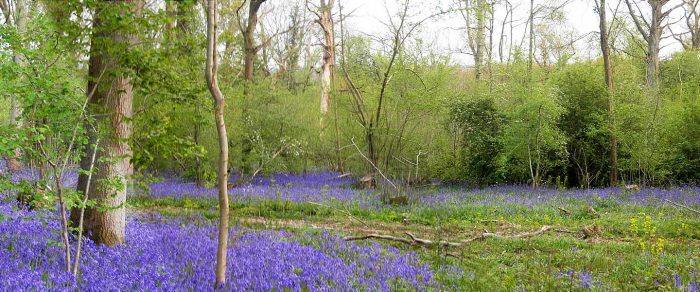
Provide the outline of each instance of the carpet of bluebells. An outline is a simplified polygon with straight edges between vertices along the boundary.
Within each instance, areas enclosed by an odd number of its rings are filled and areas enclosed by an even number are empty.
[[[468,205],[477,206],[496,206],[511,209],[585,204],[590,205],[602,202],[635,206],[645,206],[666,205],[669,201],[688,206],[700,206],[700,187],[676,187],[668,189],[644,188],[638,191],[628,191],[623,188],[566,189],[542,188],[534,190],[528,186],[507,185],[478,189],[469,189],[458,187],[435,187],[414,191],[409,194],[412,203],[423,207],[440,208]],[[230,190],[233,200],[241,202],[253,202],[257,200],[278,200],[296,202],[333,202],[358,205],[367,208],[384,208],[378,192],[353,188],[357,180],[349,177],[342,177],[337,173],[313,173],[300,175],[282,174],[257,178],[250,184]],[[170,197],[175,198],[191,197],[196,198],[216,198],[218,191],[214,188],[207,188],[186,182],[176,177],[168,177],[159,182],[149,184],[148,196],[158,198]]]
[[[128,217],[126,244],[115,248],[96,246],[86,239],[81,262],[81,274],[76,278],[64,271],[58,217],[55,212],[25,210],[16,206],[10,193],[0,194],[0,263],[0,291],[76,291],[136,290],[145,291],[198,291],[212,288],[217,229],[213,222],[198,215],[186,217],[170,217],[147,213],[131,213]],[[228,250],[229,261],[227,289],[235,291],[333,291],[460,290],[457,286],[445,286],[437,280],[437,275],[447,275],[456,282],[474,281],[474,273],[452,265],[430,268],[413,253],[402,251],[386,244],[347,242],[332,233],[294,232],[235,228],[230,231],[231,245]],[[676,187],[668,189],[644,188],[638,191],[630,191],[620,188],[577,190],[542,189],[534,190],[526,186],[498,186],[482,189],[469,189],[458,187],[433,186],[411,191],[409,208],[424,208],[442,210],[467,206],[471,208],[496,208],[507,213],[522,213],[527,216],[531,210],[552,209],[562,206],[600,205],[648,207],[665,206],[670,202],[700,208],[700,187]],[[234,188],[230,192],[233,201],[245,204],[271,200],[299,203],[310,202],[350,205],[369,209],[394,208],[381,202],[380,191],[355,188],[356,178],[343,177],[336,173],[311,173],[300,175],[281,174],[257,178],[248,184]],[[217,193],[215,188],[202,187],[173,176],[164,176],[132,196],[181,199],[190,198],[215,200]],[[572,283],[571,288],[595,289],[607,287],[590,272],[563,269],[551,278]],[[685,291],[698,291],[699,272],[694,268],[689,276],[672,275],[674,288]],[[33,179],[36,174],[29,170],[12,176],[13,181]],[[75,172],[66,175],[64,184],[70,187],[76,183]]]
[[[60,226],[54,213],[28,212],[3,202],[0,210],[0,291],[73,291],[77,289],[88,291],[190,291],[211,290],[214,270],[217,228],[208,221],[165,217],[152,215],[130,216],[127,226],[127,244],[114,248],[93,245],[87,240],[81,259],[81,274],[77,279],[62,270],[64,265],[59,234]],[[282,231],[231,229],[232,243],[228,250],[229,264],[227,289],[238,291],[267,291],[274,290],[305,291],[352,290],[387,291],[400,289],[421,290],[436,286],[430,269],[419,261],[415,255],[377,244],[358,244],[347,242],[332,234],[293,234]]]
[[[80,275],[76,278],[63,270],[64,265],[58,215],[54,212],[26,210],[17,206],[11,193],[0,194],[0,291],[133,291],[192,291],[211,290],[213,284],[217,228],[212,222],[202,218],[177,218],[154,215],[134,214],[129,215],[126,233],[126,244],[115,248],[97,246],[86,239],[82,253]],[[307,233],[295,234],[282,231],[255,230],[235,227],[230,232],[231,244],[228,250],[227,291],[334,291],[363,290],[368,291],[423,290],[437,287],[432,272],[426,264],[420,262],[415,254],[402,252],[395,248],[373,243],[369,244],[346,242],[336,235]],[[31,179],[37,175],[30,171],[13,175],[12,180]],[[66,176],[65,185],[75,185],[75,173]],[[196,189],[187,189],[186,184],[180,184],[180,193],[189,192],[196,194]],[[153,194],[158,193],[160,184],[153,184]],[[269,180],[259,180],[257,184],[262,188]]]

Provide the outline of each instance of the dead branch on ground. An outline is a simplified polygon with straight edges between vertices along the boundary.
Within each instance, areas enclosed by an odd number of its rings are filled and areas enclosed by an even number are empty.
[[[475,237],[456,242],[446,241],[435,241],[419,238],[408,232],[404,233],[410,238],[399,237],[381,234],[368,234],[360,236],[351,236],[343,238],[347,241],[350,241],[372,239],[378,239],[402,243],[410,245],[438,246],[447,247],[462,247],[472,242],[482,240],[487,238],[508,239],[526,238],[541,235],[553,228],[550,226],[544,226],[538,230],[511,235],[505,235],[497,233],[485,232]]]

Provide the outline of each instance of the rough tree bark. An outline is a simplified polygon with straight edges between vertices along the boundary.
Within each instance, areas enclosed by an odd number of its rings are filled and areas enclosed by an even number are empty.
[[[610,143],[610,161],[611,165],[610,174],[610,185],[613,186],[617,185],[618,176],[617,171],[617,140],[614,115],[614,98],[612,72],[610,53],[609,34],[607,26],[606,11],[606,0],[596,0],[595,2],[597,11],[599,16],[600,43],[604,66],[605,80],[608,91],[608,118],[609,128],[611,132]]]
[[[218,180],[219,212],[220,210],[218,243],[217,252],[215,289],[221,288],[226,283],[226,255],[228,243],[229,210],[227,188],[228,190],[228,142],[224,116],[225,99],[218,86],[217,73],[217,38],[216,34],[217,28],[217,0],[208,0],[207,9],[207,40],[206,65],[205,74],[209,91],[210,91],[215,102],[215,114],[219,145]]]
[[[80,168],[87,171],[91,165],[94,146],[99,134],[102,142],[96,156],[97,160],[94,166],[95,172],[88,190],[88,175],[82,174],[78,177],[77,191],[89,194],[89,198],[98,204],[85,210],[84,231],[95,243],[113,246],[124,243],[125,229],[125,204],[129,179],[134,169],[129,159],[132,153],[128,143],[132,130],[131,122],[133,98],[131,79],[122,72],[120,55],[135,43],[135,37],[124,30],[120,23],[116,28],[112,21],[103,19],[105,14],[97,14],[94,21],[90,52],[88,76],[88,93],[93,92],[88,101],[88,113],[96,122],[95,127],[87,127],[86,129],[90,142],[81,158]],[[119,14],[128,19],[130,14],[140,14],[142,0],[125,0],[109,1],[105,0],[98,4],[108,9],[120,8]],[[79,210],[74,209],[71,215],[71,220],[74,225],[79,221]],[[103,71],[106,72],[101,80],[105,82],[97,82]]]

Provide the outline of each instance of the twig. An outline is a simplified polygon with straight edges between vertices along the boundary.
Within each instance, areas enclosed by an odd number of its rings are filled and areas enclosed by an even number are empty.
[[[263,168],[266,165],[272,161],[290,146],[289,144],[285,143],[272,155],[272,157],[260,165],[254,172],[251,176],[250,178],[251,182]]]
[[[663,199],[667,202],[677,207],[685,209],[695,213],[700,214],[700,211],[696,210],[685,205],[680,204],[669,200],[667,199]]]
[[[336,177],[337,178],[344,178],[352,175],[352,173],[348,172],[349,173],[342,174]]]
[[[356,144],[354,140],[354,136],[353,138],[351,138],[352,145],[356,148],[358,152],[364,159],[370,163],[370,164],[394,189],[398,191],[399,190],[397,186],[383,174],[383,173],[370,159],[365,156]]]

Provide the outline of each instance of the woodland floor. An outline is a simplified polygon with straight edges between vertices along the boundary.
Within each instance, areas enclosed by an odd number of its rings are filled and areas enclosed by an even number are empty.
[[[460,205],[426,207],[418,203],[403,205],[382,205],[378,207],[362,207],[356,204],[292,202],[272,199],[231,204],[231,219],[234,225],[256,229],[281,229],[291,232],[330,232],[343,236],[388,235],[397,240],[377,240],[382,243],[417,253],[432,268],[441,284],[452,290],[575,290],[660,290],[697,291],[700,277],[700,214],[696,213],[698,205],[681,207],[659,200],[657,204],[647,205],[616,203],[604,200],[589,202],[573,200],[565,204],[536,206],[484,205],[467,202]],[[130,197],[130,212],[174,216],[216,218],[216,200],[212,198],[170,198]],[[409,245],[399,240],[409,240],[410,235],[433,242],[444,241],[463,244],[449,247],[412,241]],[[539,230],[545,226],[550,228],[544,232],[518,237]],[[700,194],[691,192],[691,199]]]

